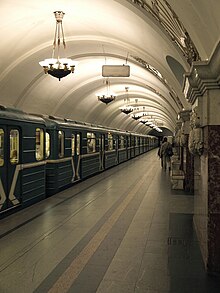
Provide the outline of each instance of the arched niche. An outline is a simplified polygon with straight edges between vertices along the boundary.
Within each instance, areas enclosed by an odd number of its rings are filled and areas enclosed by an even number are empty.
[[[176,78],[182,87],[183,79],[183,75],[185,72],[185,71],[183,67],[176,59],[171,56],[167,55],[166,58],[166,60],[171,70]]]

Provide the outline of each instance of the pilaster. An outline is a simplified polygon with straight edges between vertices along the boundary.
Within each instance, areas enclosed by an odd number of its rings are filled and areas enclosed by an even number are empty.
[[[184,110],[179,113],[181,120],[182,118],[181,137],[181,150],[182,148],[181,155],[182,158],[181,161],[182,170],[184,171],[185,178],[184,179],[184,190],[188,192],[192,192],[194,189],[194,163],[193,156],[189,151],[188,144],[189,140],[190,126],[190,118],[191,110]]]

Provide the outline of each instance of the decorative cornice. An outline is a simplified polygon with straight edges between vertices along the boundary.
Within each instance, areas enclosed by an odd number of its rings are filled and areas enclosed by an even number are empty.
[[[199,96],[203,96],[207,90],[218,89],[220,88],[220,66],[219,68],[220,60],[220,41],[216,47],[209,61],[201,61],[193,63],[191,67],[190,72],[184,75],[183,90],[185,96],[190,103],[193,104]]]
[[[201,59],[198,52],[187,31],[175,12],[170,5],[166,0],[126,0],[132,3],[136,6],[141,10],[148,14],[151,14],[167,33],[172,41],[173,41],[180,50],[185,58],[186,58],[187,62],[191,65],[193,61],[197,61]]]

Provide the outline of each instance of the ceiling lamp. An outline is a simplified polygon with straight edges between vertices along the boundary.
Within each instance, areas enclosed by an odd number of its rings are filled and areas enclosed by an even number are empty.
[[[129,105],[125,106],[124,106],[120,108],[121,112],[126,113],[124,114],[129,114],[133,111],[133,107]]]
[[[124,106],[120,108],[121,112],[126,114],[130,114],[133,110],[133,107],[128,105],[126,106]]]
[[[110,91],[110,81],[108,77],[107,80],[106,78],[104,82],[106,85],[106,93],[102,93],[98,94],[97,95],[98,100],[106,104],[106,105],[115,100],[116,96],[113,92]]]
[[[153,123],[153,121],[148,121],[147,120],[146,125],[154,130],[156,130],[158,132],[162,132],[162,129],[158,127],[156,122],[155,119]]]
[[[137,112],[138,111],[139,111],[138,99],[135,99],[135,104],[133,108],[133,110]]]
[[[140,118],[139,121],[144,124],[145,124],[149,121],[143,118]]]
[[[137,120],[141,118],[143,116],[141,114],[137,113],[136,114],[132,114],[131,117],[135,120]]]
[[[40,61],[39,64],[43,67],[45,74],[49,74],[59,79],[59,80],[72,72],[73,73],[75,68],[76,62],[71,59],[67,58],[60,58],[60,48],[61,36],[64,49],[66,48],[66,44],[65,41],[63,28],[62,23],[63,18],[65,13],[61,11],[55,11],[54,13],[56,20],[56,24],[54,40],[53,45],[52,58],[46,59],[44,61]],[[55,54],[57,50],[57,58],[55,58]]]
[[[128,95],[128,91],[129,87],[125,87],[127,97],[126,98],[125,100],[124,98],[125,105],[121,107],[120,108],[121,112],[125,113],[126,114],[130,114],[133,110],[133,106],[132,106],[128,104],[130,100],[129,101]]]

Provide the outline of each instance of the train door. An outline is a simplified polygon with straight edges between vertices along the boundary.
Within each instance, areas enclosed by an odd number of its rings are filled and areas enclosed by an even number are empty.
[[[135,155],[135,140],[133,134],[131,137],[131,143],[130,141],[131,149],[131,157],[132,159]]]
[[[127,156],[127,159],[130,159],[131,155],[130,151],[131,153],[130,146],[130,136],[127,136],[126,141]]]
[[[71,181],[75,181],[80,180],[81,176],[81,161],[80,163],[81,155],[81,133],[72,133],[72,148],[73,166],[73,180]]]
[[[17,127],[9,126],[0,126],[0,211],[5,211],[20,204],[21,204],[21,200],[20,171],[19,159],[20,147],[20,137],[21,135],[19,130]]]
[[[101,134],[99,139],[99,143],[100,159],[100,170],[104,170],[105,168],[104,160],[105,154],[105,135],[103,134]]]
[[[116,156],[116,164],[120,163],[119,162],[119,137],[117,134],[115,137],[115,142]]]

